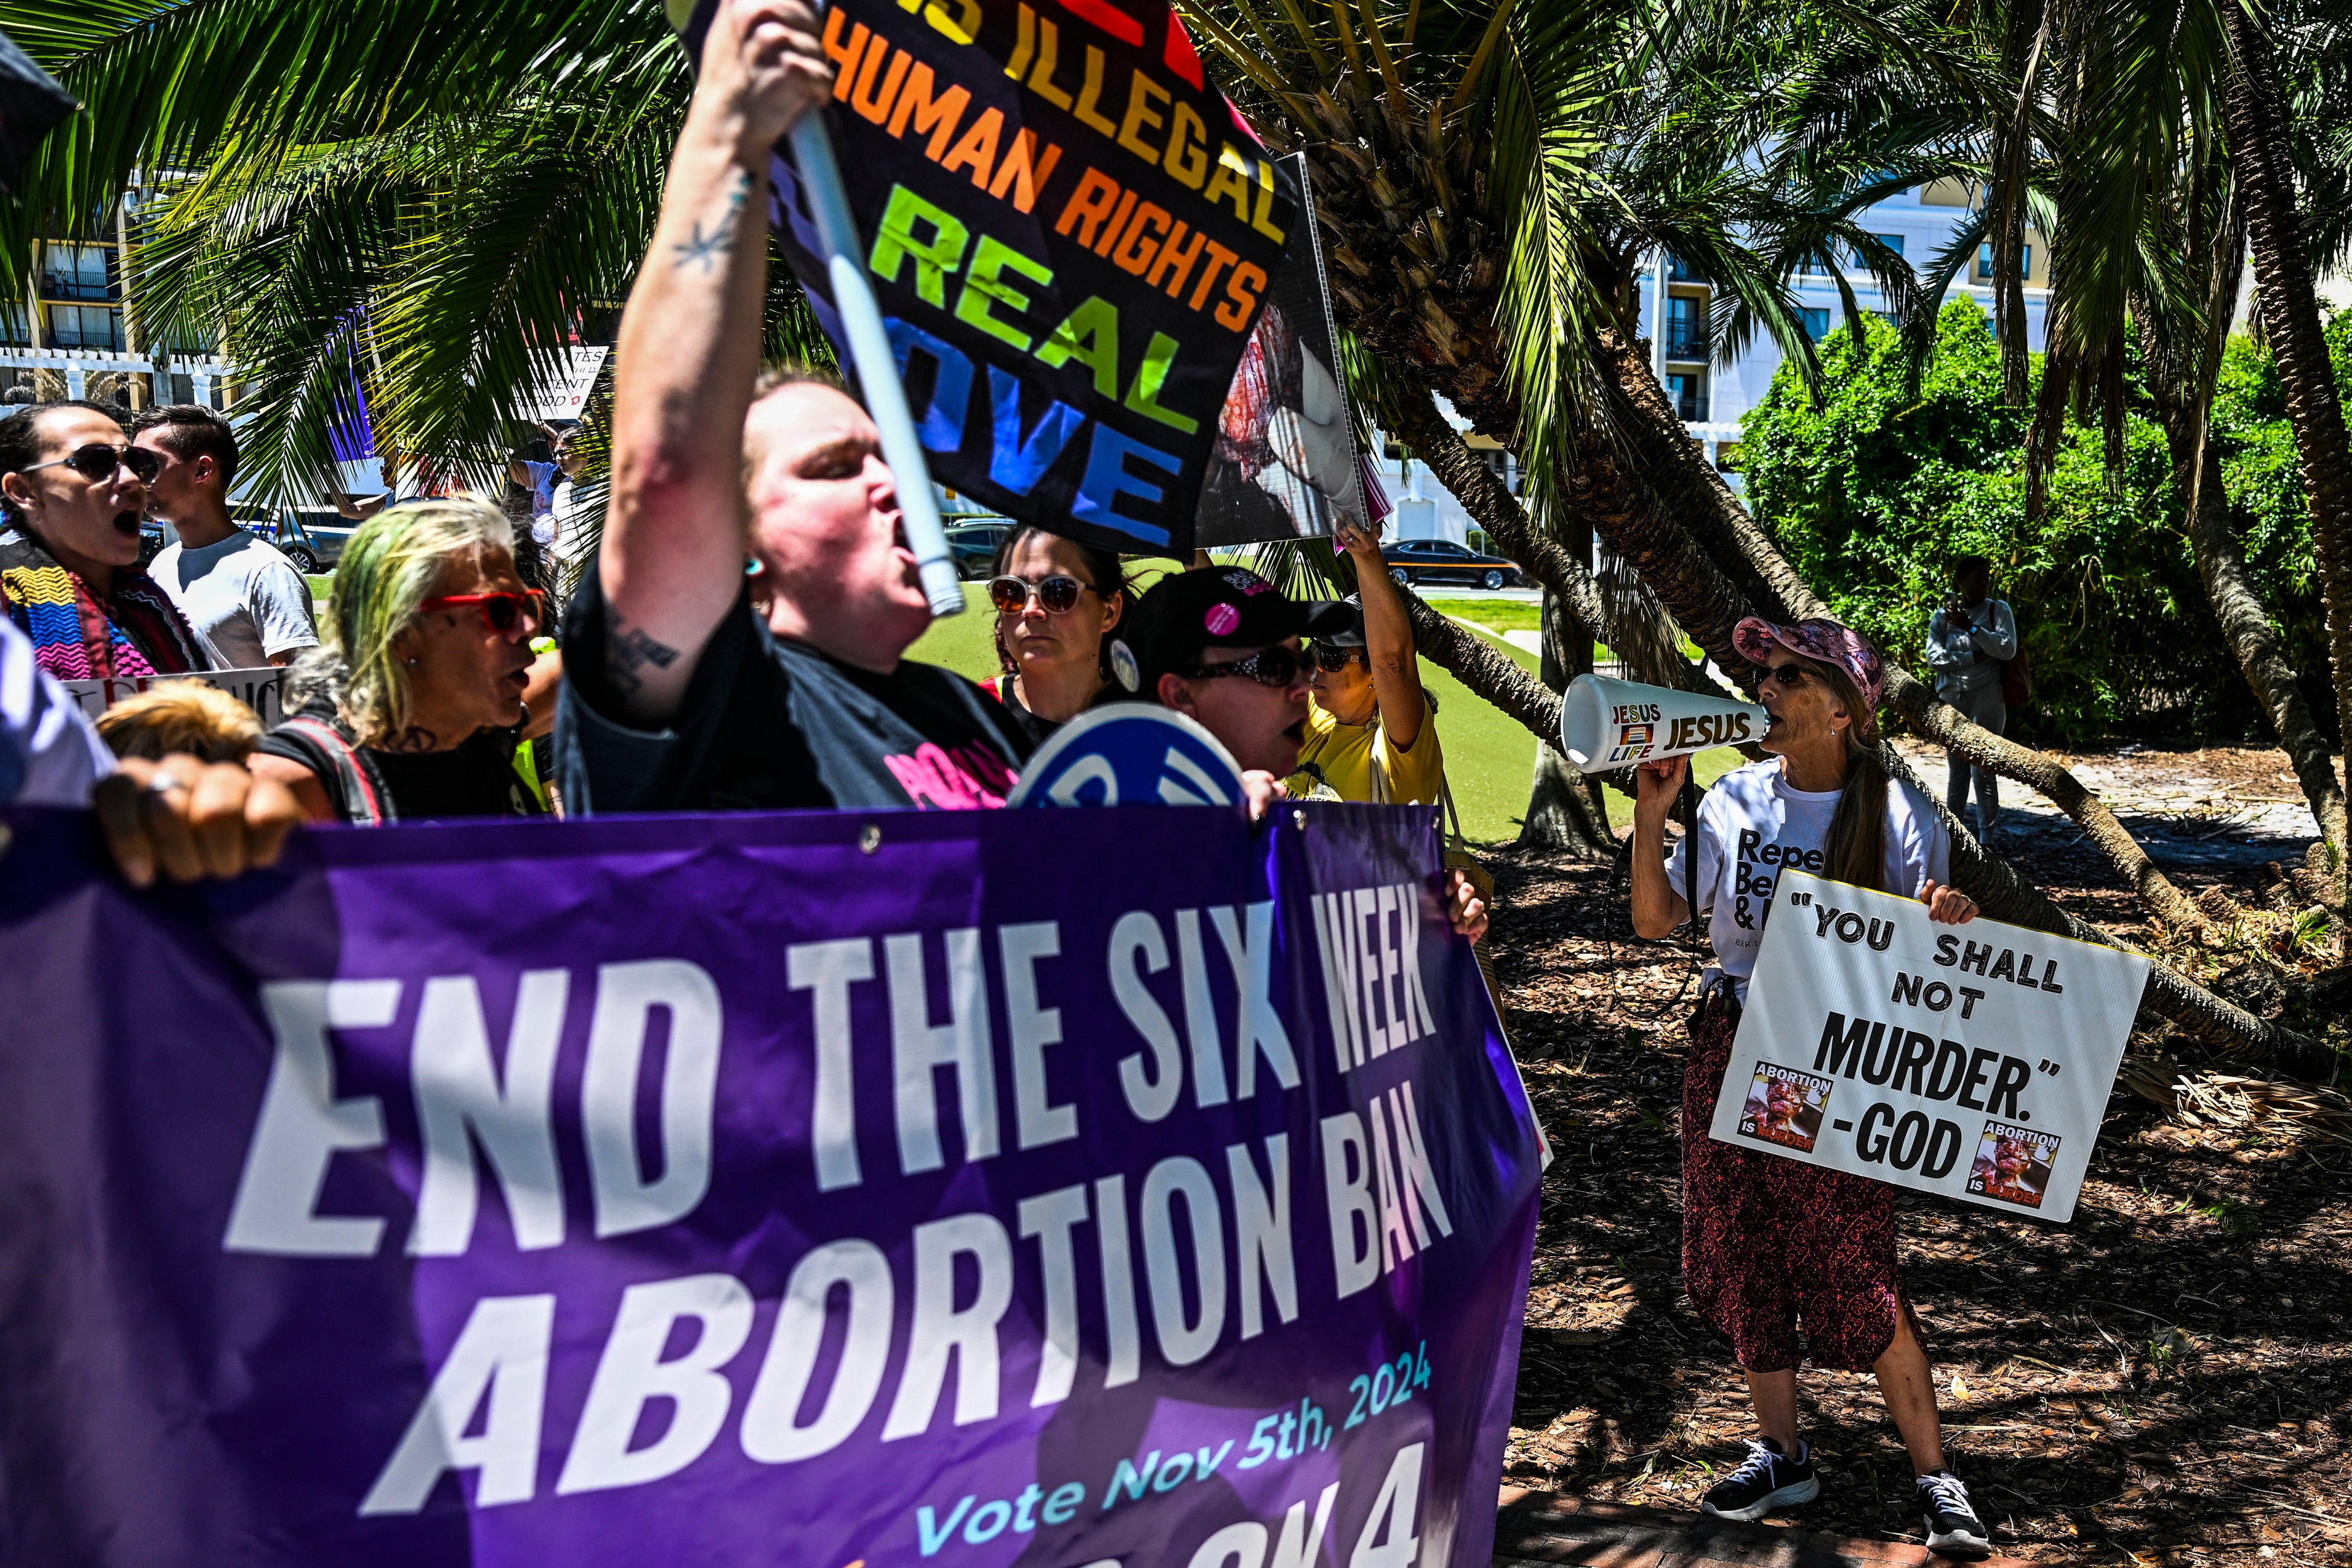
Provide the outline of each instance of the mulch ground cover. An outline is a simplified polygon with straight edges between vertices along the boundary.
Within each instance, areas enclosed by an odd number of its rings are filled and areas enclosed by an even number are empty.
[[[1906,1284],[1925,1323],[1954,1466],[1969,1482],[2003,1555],[2054,1563],[2171,1565],[2352,1563],[2352,1152],[2276,1126],[2232,1131],[2189,1127],[2151,1104],[2117,1093],[2073,1222],[2063,1227],[1904,1191],[1898,1202]],[[1546,1182],[1506,1480],[1617,1503],[1685,1508],[1739,1458],[1753,1429],[1738,1369],[1693,1314],[1679,1281],[1679,1087],[1697,960],[1688,948],[1633,939],[1622,868],[1506,849],[1488,858],[1498,882],[1496,957],[1513,1041],[1558,1155]],[[1851,1537],[1918,1541],[1907,1461],[1868,1375],[1808,1371],[1801,1380],[1805,1427],[1823,1463],[1823,1494],[1790,1521]],[[2020,868],[2080,916],[2119,931],[2135,929],[2139,910],[2089,847],[2053,847]]]

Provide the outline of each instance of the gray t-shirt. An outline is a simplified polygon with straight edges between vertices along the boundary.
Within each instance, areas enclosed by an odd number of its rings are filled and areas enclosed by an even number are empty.
[[[264,668],[275,655],[298,651],[318,644],[309,584],[282,552],[268,542],[240,529],[223,541],[194,550],[177,542],[164,547],[149,569],[201,638],[216,668],[238,669]]]

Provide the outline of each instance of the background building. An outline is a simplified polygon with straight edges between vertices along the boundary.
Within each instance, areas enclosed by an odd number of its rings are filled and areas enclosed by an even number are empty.
[[[229,405],[228,366],[207,342],[141,343],[125,319],[131,281],[122,261],[129,227],[146,192],[133,188],[108,217],[91,225],[96,239],[37,241],[26,297],[0,304],[0,395],[19,403],[78,397],[134,409],[163,403],[203,403],[217,408]]]
[[[1641,332],[1651,341],[1654,366],[1689,430],[1718,464],[1738,459],[1724,450],[1739,440],[1739,417],[1762,400],[1783,357],[1777,342],[1760,333],[1727,363],[1709,359],[1706,326],[1717,300],[1712,286],[1673,256],[1664,256],[1663,271],[1654,262],[1641,272]],[[1908,191],[1866,208],[1857,223],[1918,268],[1945,249],[1969,217],[1977,195],[1964,181],[1946,180]],[[1891,317],[1887,300],[1871,275],[1842,249],[1790,280],[1809,333],[1817,342],[1844,323],[1844,308],[1832,268],[1845,276],[1862,309]],[[2029,226],[2025,235],[2023,289],[2029,349],[2043,348],[2049,256],[2045,236]],[[1990,247],[1981,245],[1974,259],[1963,268],[1945,297],[1966,294],[1992,314]],[[1736,473],[1726,473],[1735,490],[1740,487]]]

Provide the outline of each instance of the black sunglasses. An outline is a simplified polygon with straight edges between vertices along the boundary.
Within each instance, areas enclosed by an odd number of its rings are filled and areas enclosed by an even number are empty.
[[[102,442],[83,446],[61,458],[29,466],[25,472],[62,465],[94,483],[111,480],[120,468],[127,468],[141,483],[152,482],[163,466],[163,457],[151,450],[135,447],[117,447]]]
[[[1325,673],[1336,673],[1350,663],[1362,658],[1365,650],[1358,647],[1344,647],[1324,642],[1318,642],[1312,645],[1310,651],[1317,667]]]
[[[1215,664],[1202,663],[1182,673],[1192,679],[1213,679],[1244,675],[1268,688],[1283,688],[1293,684],[1305,662],[1304,655],[1285,645],[1275,645],[1242,660]]]
[[[993,578],[987,586],[991,602],[1001,615],[1017,615],[1023,611],[1033,595],[1046,612],[1059,614],[1072,610],[1090,585],[1065,574],[1051,574],[1034,584],[1017,576],[1006,575]]]
[[[1792,663],[1785,666],[1763,668],[1759,678],[1759,685],[1766,682],[1777,681],[1786,689],[1794,689],[1802,685],[1810,677],[1810,672],[1802,665]]]

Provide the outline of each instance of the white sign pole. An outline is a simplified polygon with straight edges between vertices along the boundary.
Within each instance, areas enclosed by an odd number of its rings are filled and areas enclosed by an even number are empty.
[[[2070,1219],[2151,964],[2140,955],[1981,919],[1958,926],[1930,922],[1925,904],[1783,869],[1708,1135],[1728,1144],[2059,1223]]]
[[[908,544],[916,558],[925,593],[934,617],[961,614],[966,608],[962,588],[946,537],[920,444],[869,278],[823,113],[805,113],[790,132],[790,142],[824,255],[833,296],[868,412],[877,424],[884,456],[895,477]]]

